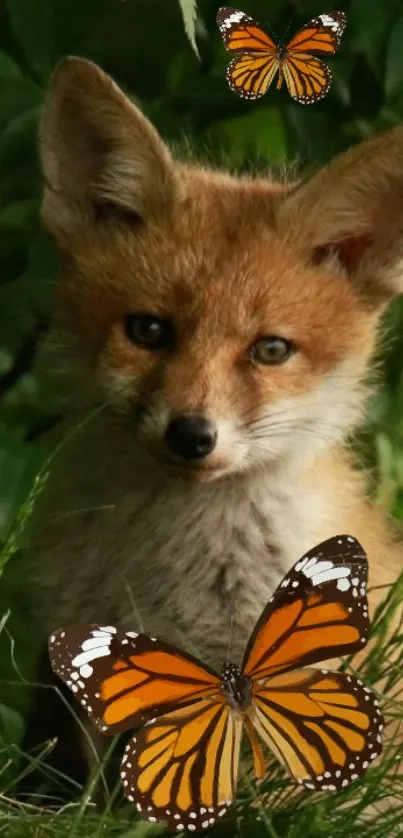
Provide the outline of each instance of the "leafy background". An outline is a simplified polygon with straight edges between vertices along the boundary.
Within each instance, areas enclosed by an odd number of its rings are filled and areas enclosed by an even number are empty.
[[[28,616],[29,595],[15,548],[21,544],[20,532],[27,510],[26,501],[45,456],[39,433],[48,420],[47,405],[41,402],[32,368],[39,336],[47,323],[56,268],[53,250],[38,222],[41,185],[37,149],[38,118],[53,68],[67,54],[83,55],[101,64],[146,112],[167,140],[180,146],[184,139],[204,158],[242,170],[252,167],[319,166],[352,143],[400,123],[403,117],[403,8],[401,0],[345,0],[343,7],[348,15],[348,25],[339,54],[331,63],[335,81],[327,98],[311,108],[298,105],[283,91],[272,90],[257,104],[240,100],[229,91],[223,74],[228,60],[216,27],[217,0],[185,0],[0,0],[0,544],[5,571],[0,580],[0,630],[0,745],[18,741],[28,692],[15,672],[17,663],[26,679],[32,676],[36,637]],[[403,305],[398,299],[386,317],[386,338],[382,349],[383,379],[380,396],[369,407],[367,424],[357,441],[365,463],[373,468],[375,497],[397,518],[403,518]],[[282,35],[290,24],[290,31],[327,8],[318,0],[248,0],[244,9]],[[16,646],[10,646],[9,630]]]

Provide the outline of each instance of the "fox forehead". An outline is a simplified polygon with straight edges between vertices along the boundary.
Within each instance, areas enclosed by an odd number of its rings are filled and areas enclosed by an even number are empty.
[[[316,341],[326,329],[327,352],[339,354],[343,346],[343,336],[350,341],[353,331],[358,338],[361,319],[367,321],[358,299],[346,277],[336,270],[328,271],[309,263],[309,258],[290,245],[276,229],[276,210],[287,191],[286,187],[273,186],[265,181],[250,181],[201,170],[186,170],[184,196],[166,217],[112,229],[107,236],[94,230],[74,256],[73,263],[76,272],[63,295],[73,293],[86,329],[106,329],[109,323],[130,311],[141,310],[176,319],[178,328],[194,336],[197,331],[222,341],[225,336],[248,340],[263,332],[284,331],[286,337]]]

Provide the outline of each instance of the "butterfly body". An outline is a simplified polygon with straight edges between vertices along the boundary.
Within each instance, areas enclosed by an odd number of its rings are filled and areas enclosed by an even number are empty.
[[[312,664],[361,649],[368,639],[369,623],[366,595],[367,561],[363,549],[352,536],[335,536],[309,551],[289,572],[262,613],[247,644],[241,666],[225,661],[219,674],[194,657],[154,637],[112,626],[78,625],[56,630],[49,640],[51,666],[73,692],[99,730],[110,735],[136,728],[123,757],[121,774],[125,796],[134,803],[142,817],[150,821],[166,820],[170,829],[196,831],[207,828],[224,815],[235,796],[242,734],[246,733],[252,747],[256,776],[262,778],[266,768],[260,740],[276,755],[295,780],[310,790],[340,790],[360,776],[380,752],[383,721],[376,697],[361,682],[346,673],[313,668]]]
[[[217,21],[225,46],[234,56],[229,65],[226,75],[230,88],[242,98],[257,99],[265,94],[278,72],[277,89],[281,89],[284,81],[292,98],[302,104],[312,104],[323,98],[330,88],[332,78],[329,67],[316,56],[336,54],[346,25],[346,16],[344,12],[336,11],[320,15],[310,21],[294,36],[288,44],[277,44],[257,23],[252,17],[231,7],[223,7],[218,10]]]
[[[243,675],[241,671],[237,665],[230,662],[223,664],[221,672],[221,688],[224,696],[234,709],[244,712],[250,707],[252,699],[252,683],[250,678]]]

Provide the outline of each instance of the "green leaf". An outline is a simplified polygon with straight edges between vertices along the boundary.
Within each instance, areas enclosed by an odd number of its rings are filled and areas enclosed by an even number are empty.
[[[389,105],[399,108],[400,113],[403,113],[403,57],[402,48],[403,26],[403,17],[401,17],[394,26],[389,39],[386,56],[385,81],[385,92]]]
[[[43,95],[41,88],[34,83],[28,76],[24,75],[16,63],[4,52],[0,51],[0,131],[2,131],[13,117],[18,115],[40,103]]]
[[[17,432],[0,422],[0,539],[4,540],[9,533],[19,508],[26,497],[32,485],[33,479],[43,459],[43,452],[38,448],[22,440]]]
[[[274,107],[262,107],[251,111],[247,111],[244,116],[227,119],[216,122],[204,135],[214,146],[219,145],[234,166],[239,167],[259,163],[266,165],[282,163],[286,157],[286,138],[282,119],[279,110]]]
[[[179,3],[183,18],[185,30],[194,51],[198,58],[200,58],[196,42],[196,30],[197,8],[197,0],[179,0]]]
[[[36,221],[38,207],[38,201],[35,199],[26,199],[28,200],[16,201],[11,202],[4,207],[0,207],[0,230],[5,230],[25,228],[30,228],[35,218]]]
[[[319,165],[327,163],[331,157],[340,152],[347,143],[340,129],[338,121],[329,104],[325,99],[324,103],[319,103],[313,106],[305,107],[291,103],[286,105],[283,111],[284,120],[288,130],[288,138],[292,156],[300,162]]]
[[[8,706],[0,702],[0,741],[9,745],[14,744],[20,740],[24,729],[24,723],[20,713]]]
[[[52,69],[54,62],[53,36],[56,19],[56,8],[53,0],[11,0],[6,0],[7,9],[12,30],[25,56],[29,67],[35,76],[42,80],[46,81]]]
[[[7,53],[0,49],[0,78],[3,85],[6,79],[21,80],[24,78],[23,74],[21,70],[13,59]]]
[[[37,157],[36,145],[38,118],[39,120],[39,109],[35,107],[15,117],[3,132],[0,138],[0,196],[4,186],[4,179],[11,173],[12,177],[18,179],[21,173],[18,169],[21,167],[25,169],[27,165],[32,168],[36,165]]]
[[[387,35],[391,29],[394,22],[401,12],[401,0],[387,0],[387,2],[380,2],[380,0],[352,0],[348,18],[347,36],[360,51],[364,53],[374,73],[378,78],[382,78],[383,64],[383,52]]]

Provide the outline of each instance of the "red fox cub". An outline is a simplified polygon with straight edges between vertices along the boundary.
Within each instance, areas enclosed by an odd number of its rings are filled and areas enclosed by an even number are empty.
[[[369,555],[371,586],[391,583],[403,566],[403,548],[396,543],[381,512],[367,499],[365,474],[358,471],[344,441],[362,420],[368,391],[365,380],[383,314],[391,298],[403,291],[403,127],[349,149],[309,180],[283,185],[265,178],[240,176],[177,161],[151,124],[104,72],[89,61],[73,58],[64,62],[56,72],[42,122],[40,144],[45,183],[42,217],[60,253],[60,273],[52,328],[41,358],[66,419],[60,437],[76,428],[61,451],[38,508],[33,563],[43,624],[43,638],[61,624],[102,620],[144,629],[220,665],[226,654],[231,613],[234,609],[231,658],[236,660],[262,608],[287,570],[307,549],[340,532],[355,535]],[[43,703],[49,689],[32,711],[31,726],[38,738],[55,735],[57,724],[64,725],[65,755],[71,747],[60,707],[53,715]],[[76,429],[92,410],[93,418]]]

